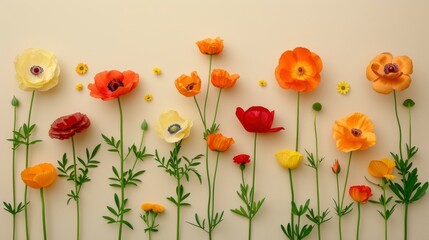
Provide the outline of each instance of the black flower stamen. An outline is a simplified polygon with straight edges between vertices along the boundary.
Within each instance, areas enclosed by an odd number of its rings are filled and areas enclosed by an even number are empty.
[[[397,73],[399,70],[399,69],[398,65],[391,63],[389,63],[384,66],[384,70],[385,74],[393,73]]]
[[[167,131],[171,134],[174,134],[180,131],[181,130],[181,126],[179,124],[175,123],[175,124],[170,125],[167,130],[169,130]]]
[[[352,135],[356,137],[359,137],[362,133],[362,131],[361,130],[356,128],[352,128],[351,131]]]
[[[36,66],[32,66],[30,69],[30,72],[34,75],[36,76],[42,73],[43,73],[44,69],[42,67],[35,65]]]
[[[124,85],[122,81],[123,80],[118,79],[115,79],[111,80],[108,84],[107,88],[112,92],[116,91],[119,87],[123,87]]]

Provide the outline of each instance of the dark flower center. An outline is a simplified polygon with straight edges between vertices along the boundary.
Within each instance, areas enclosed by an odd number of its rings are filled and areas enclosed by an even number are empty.
[[[115,79],[111,80],[108,84],[107,88],[112,92],[116,91],[119,87],[123,87],[124,85],[122,81],[123,80],[118,79]]]
[[[385,74],[393,73],[397,73],[399,70],[399,69],[398,65],[391,63],[389,63],[384,66],[384,70]]]
[[[42,73],[44,72],[42,71],[44,71],[42,67],[38,66],[34,65],[36,66],[32,66],[30,69],[30,72],[34,75],[36,76]]]
[[[304,74],[305,71],[303,67],[298,67],[297,71],[298,69],[298,74],[300,75]]]
[[[351,131],[352,135],[356,137],[359,137],[362,133],[362,131],[361,130],[356,128],[352,128]]]
[[[176,123],[177,124],[173,124],[168,127],[168,129],[167,129],[170,134],[175,134],[181,130],[181,126],[180,125]]]
[[[186,90],[189,91],[193,90],[193,87],[197,84],[195,83],[191,83],[186,86]]]

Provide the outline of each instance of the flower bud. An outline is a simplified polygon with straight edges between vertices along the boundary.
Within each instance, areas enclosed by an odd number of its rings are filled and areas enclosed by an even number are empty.
[[[331,169],[332,169],[333,173],[337,175],[340,173],[341,169],[340,165],[338,161],[339,160],[335,160],[335,161]]]
[[[144,120],[141,125],[141,129],[144,131],[148,129],[148,124],[146,120]]]
[[[19,100],[14,96],[11,102],[11,105],[15,107],[19,106]]]
[[[415,103],[412,99],[407,99],[403,102],[403,106],[411,108],[412,107],[416,104]]]
[[[312,105],[312,109],[317,112],[321,111],[322,107],[321,103],[317,102]]]

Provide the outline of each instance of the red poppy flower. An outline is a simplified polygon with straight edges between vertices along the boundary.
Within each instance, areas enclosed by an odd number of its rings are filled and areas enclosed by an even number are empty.
[[[246,154],[240,154],[233,157],[233,162],[239,165],[241,165],[245,164],[250,163],[250,156]]]
[[[357,185],[355,186],[351,186],[349,190],[349,193],[352,199],[357,202],[362,203],[366,203],[368,200],[372,195],[371,188],[367,186],[363,185]]]
[[[115,99],[130,92],[138,85],[139,81],[139,76],[136,72],[130,71],[120,72],[116,70],[111,70],[98,73],[94,78],[95,82],[87,86],[90,91],[90,95],[95,98],[99,98],[103,100],[110,100]]]
[[[84,114],[78,112],[73,114],[60,117],[53,122],[49,131],[49,135],[51,138],[63,140],[73,137],[77,133],[85,131],[90,125],[90,121],[88,117]]]
[[[241,107],[237,107],[236,111],[236,115],[239,120],[245,129],[245,130],[249,132],[260,133],[277,132],[285,129],[282,127],[278,127],[272,128],[272,124],[274,119],[274,111],[270,111],[264,107],[260,106],[251,106],[248,110],[244,111]]]

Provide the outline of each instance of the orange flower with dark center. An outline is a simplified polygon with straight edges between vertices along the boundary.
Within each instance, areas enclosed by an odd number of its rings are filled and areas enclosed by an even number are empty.
[[[291,89],[298,92],[310,92],[314,90],[318,85],[321,79],[320,72],[322,71],[323,65],[321,58],[316,54],[305,48],[301,47],[296,47],[293,51],[289,50],[283,53],[280,58],[278,65],[275,70],[275,76],[280,87],[287,89]]]
[[[386,52],[378,55],[373,59],[370,62],[366,69],[366,75],[368,80],[372,81],[372,88],[377,92],[381,93],[386,94],[390,93],[395,90],[397,91],[401,91],[408,88],[412,80],[411,75],[413,72],[413,64],[411,59],[407,56],[401,56],[395,57],[390,53]]]
[[[361,113],[353,113],[347,117],[336,121],[333,128],[333,138],[336,142],[336,146],[340,151],[347,152],[358,150],[364,150],[368,148],[373,146],[376,142],[376,136],[373,132],[374,128],[372,121],[365,115]]]
[[[120,72],[116,70],[112,70],[110,71],[106,71],[96,74],[94,78],[95,82],[87,86],[90,91],[90,95],[95,98],[99,98],[103,100],[108,100],[115,99],[130,92],[138,85],[139,81],[139,76],[136,72],[130,71]]]
[[[190,76],[183,74],[175,80],[175,85],[177,90],[183,95],[187,97],[191,97],[196,95],[200,93],[201,87],[201,81],[196,71],[193,71]]]
[[[25,184],[30,187],[33,188],[39,189],[41,188],[45,188],[53,184],[57,177],[56,168],[50,163],[43,163],[27,168],[21,172],[21,177]]]
[[[212,71],[211,78],[211,82],[215,87],[229,89],[227,88],[232,88],[235,84],[240,75],[236,74],[234,74],[230,75],[226,70],[220,69],[215,69]]]
[[[357,202],[360,203],[366,203],[372,195],[372,192],[370,187],[363,185],[358,185],[354,186],[351,186],[349,190],[349,193],[352,199]]]
[[[221,134],[209,134],[206,139],[209,147],[212,151],[223,152],[227,151],[231,146],[231,145],[235,143],[234,139],[226,137]]]
[[[224,47],[222,38],[216,37],[215,39],[209,38],[196,42],[197,45],[199,49],[202,54],[211,55],[216,55],[221,53]]]
[[[392,175],[394,169],[396,165],[395,161],[385,158],[380,159],[382,160],[372,160],[369,165],[368,167],[368,171],[371,176],[378,178],[384,178],[388,180],[392,180],[397,176]]]

